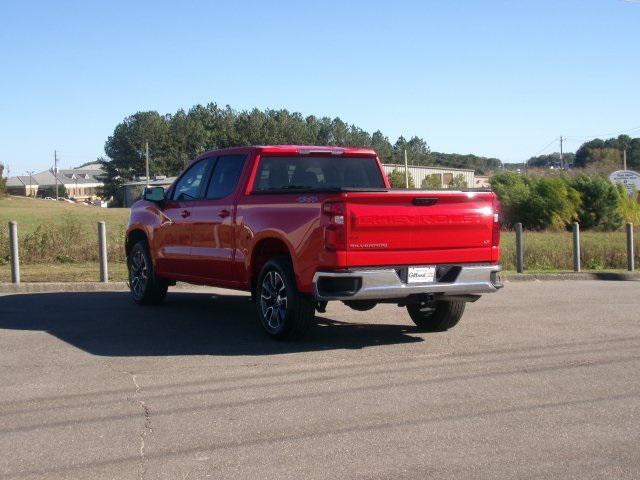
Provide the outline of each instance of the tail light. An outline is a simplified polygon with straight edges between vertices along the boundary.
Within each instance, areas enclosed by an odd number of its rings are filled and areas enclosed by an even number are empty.
[[[322,210],[324,215],[328,216],[329,222],[324,231],[325,248],[328,250],[346,250],[346,245],[345,204],[341,202],[328,202],[323,204]]]
[[[494,199],[493,204],[493,214],[492,237],[492,246],[495,247],[499,246],[500,242],[501,220],[500,216],[501,212],[501,207],[500,202],[496,199]]]

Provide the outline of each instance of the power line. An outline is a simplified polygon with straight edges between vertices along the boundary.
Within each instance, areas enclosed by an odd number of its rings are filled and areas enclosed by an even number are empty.
[[[640,130],[640,126],[638,126],[633,128],[621,131],[604,133],[596,135],[569,135],[564,138],[580,139],[584,139],[601,137],[614,136],[620,135],[625,133],[629,133],[635,131]]]
[[[531,156],[534,157],[535,157],[539,155],[543,152],[550,146],[556,142],[558,141],[559,137],[556,137],[552,140],[546,145],[536,153],[533,155]]]

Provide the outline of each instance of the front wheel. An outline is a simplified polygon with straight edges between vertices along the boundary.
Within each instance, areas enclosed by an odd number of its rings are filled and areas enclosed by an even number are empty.
[[[127,258],[127,262],[129,274],[129,284],[132,296],[135,302],[142,305],[160,304],[166,296],[168,288],[168,283],[164,280],[156,276],[147,244],[143,241],[138,241],[132,248]]]
[[[423,331],[445,331],[455,326],[461,318],[464,312],[466,302],[462,300],[456,300],[446,301],[440,300],[433,303],[426,304],[422,303],[407,305],[407,309],[410,316],[414,323]]]
[[[258,318],[268,335],[277,340],[289,339],[301,336],[308,328],[315,315],[315,303],[310,296],[298,292],[291,262],[287,257],[276,257],[265,264],[258,278],[256,290],[256,302]]]

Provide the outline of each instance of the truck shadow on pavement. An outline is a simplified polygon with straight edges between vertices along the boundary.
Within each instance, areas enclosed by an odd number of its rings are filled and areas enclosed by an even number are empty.
[[[313,327],[303,340],[291,342],[276,342],[269,339],[258,324],[255,314],[255,308],[247,296],[219,296],[208,293],[171,292],[161,306],[141,307],[133,303],[128,292],[62,292],[51,293],[7,295],[0,298],[0,329],[45,331],[73,346],[95,355],[110,356],[226,355],[266,355],[337,349],[358,349],[373,346],[424,341],[421,337],[410,335],[418,332],[412,325],[370,324],[350,324],[320,316],[316,317],[317,326]]]

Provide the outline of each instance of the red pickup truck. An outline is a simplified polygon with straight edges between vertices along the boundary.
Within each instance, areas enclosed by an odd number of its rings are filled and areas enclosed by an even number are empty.
[[[139,304],[161,303],[169,287],[177,281],[250,291],[261,324],[271,337],[281,340],[302,333],[318,311],[323,312],[327,302],[335,299],[358,311],[365,311],[382,302],[405,306],[416,325],[424,330],[445,330],[457,324],[467,302],[500,288],[498,201],[490,191],[440,191],[392,190],[375,151],[369,149],[286,145],[232,148],[204,153],[192,162],[168,190],[158,187],[145,189],[144,198],[133,205],[125,242],[132,298]]]

